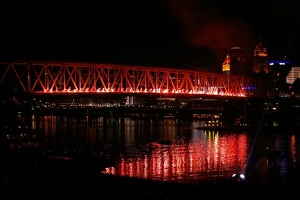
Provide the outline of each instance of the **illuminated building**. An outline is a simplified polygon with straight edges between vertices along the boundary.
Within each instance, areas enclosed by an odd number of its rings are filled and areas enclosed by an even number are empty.
[[[231,55],[227,54],[222,66],[222,70],[224,73],[225,74],[229,75],[230,73],[230,56]]]
[[[254,57],[253,73],[269,73],[268,56],[267,49],[261,43],[255,47],[254,52]]]
[[[300,67],[292,67],[286,78],[286,83],[291,84],[293,84],[296,79],[300,78]]]

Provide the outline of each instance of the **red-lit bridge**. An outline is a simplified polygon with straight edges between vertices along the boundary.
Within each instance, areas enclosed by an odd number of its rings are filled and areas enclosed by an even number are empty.
[[[140,66],[132,66],[108,64],[88,63],[62,62],[32,61],[28,62],[14,61],[16,62],[0,62],[0,88],[9,88],[12,90],[25,92],[33,94],[40,94],[44,93],[51,94],[98,93],[122,93],[126,94],[135,93],[158,93],[175,94],[214,95],[244,97],[257,96],[262,94],[260,82],[252,77],[228,75],[189,70]]]

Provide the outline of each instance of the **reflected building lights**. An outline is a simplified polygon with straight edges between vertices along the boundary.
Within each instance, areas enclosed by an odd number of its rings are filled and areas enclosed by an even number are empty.
[[[288,143],[290,143],[291,159],[294,163],[297,161],[296,158],[296,152],[299,152],[299,150],[297,151],[296,147],[297,141],[296,141],[297,139],[295,135],[292,135],[290,138],[290,142]]]

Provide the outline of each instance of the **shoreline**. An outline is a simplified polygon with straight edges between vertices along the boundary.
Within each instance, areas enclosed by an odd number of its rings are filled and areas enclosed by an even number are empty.
[[[11,199],[23,198],[30,195],[32,199],[46,199],[79,198],[92,199],[96,198],[107,199],[112,199],[116,198],[129,199],[200,199],[206,197],[213,198],[217,197],[224,198],[238,199],[243,198],[241,195],[250,198],[263,197],[271,199],[291,197],[295,198],[300,197],[300,193],[293,189],[297,184],[290,185],[248,182],[243,182],[228,180],[213,182],[209,182],[194,184],[186,184],[163,182],[127,177],[120,177],[109,175],[102,175],[95,178],[88,178],[83,176],[69,177],[52,177],[45,180],[41,177],[37,176],[29,180],[23,179],[19,179],[5,184],[3,188],[5,192],[1,196],[4,194]]]

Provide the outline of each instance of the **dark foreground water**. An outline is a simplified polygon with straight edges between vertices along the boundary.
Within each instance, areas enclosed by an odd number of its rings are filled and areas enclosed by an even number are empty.
[[[26,130],[14,130],[1,134],[1,177],[5,190],[13,197],[22,197],[30,194],[30,188],[49,193],[48,197],[57,197],[53,194],[76,195],[96,195],[99,191],[108,193],[113,197],[118,197],[114,192],[138,197],[138,190],[146,198],[156,198],[160,193],[164,200],[172,196],[175,200],[176,194],[188,185],[190,189],[199,184],[209,185],[219,183],[226,186],[226,191],[244,191],[235,182],[241,182],[252,187],[243,193],[251,193],[254,184],[265,185],[261,191],[266,191],[266,187],[277,185],[272,190],[273,195],[282,197],[288,193],[275,193],[279,191],[284,191],[292,185],[299,183],[300,173],[300,133],[286,131],[274,128],[268,130],[259,128],[247,130],[200,130],[196,127],[202,126],[204,122],[199,120],[178,121],[173,119],[152,119],[134,120],[130,118],[112,119],[99,118],[91,120],[87,117],[82,119],[67,118],[54,116],[46,116],[38,119],[32,118],[32,129]],[[235,180],[231,177],[234,173],[246,173],[246,179],[241,181]],[[180,184],[179,188],[165,189],[159,184]],[[152,186],[144,184],[142,180],[150,181]],[[129,185],[137,188],[131,192]],[[211,186],[210,190],[216,189],[215,185]],[[194,197],[198,193],[188,193]]]

